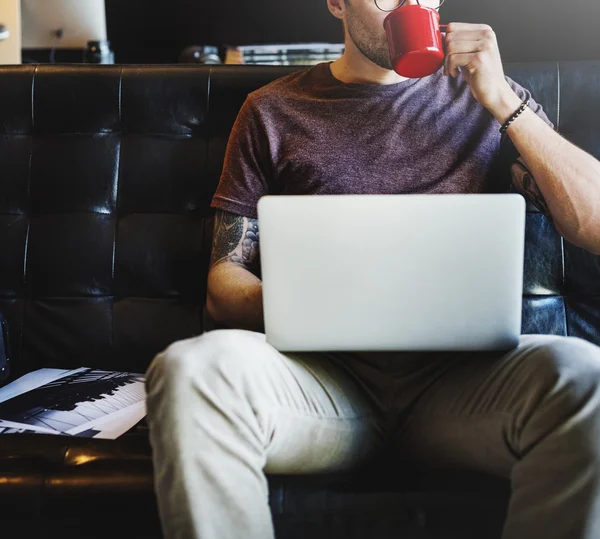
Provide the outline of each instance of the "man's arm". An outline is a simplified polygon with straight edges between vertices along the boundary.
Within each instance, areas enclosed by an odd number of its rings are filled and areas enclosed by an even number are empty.
[[[529,108],[508,128],[507,132],[521,157],[518,163],[512,166],[513,185],[530,201],[551,218],[558,232],[570,242],[595,254],[600,254],[600,172],[600,162],[559,135]],[[520,99],[515,95],[503,112],[497,112],[497,118],[502,123],[511,114],[505,111],[518,108]]]
[[[600,161],[563,138],[533,111],[527,107],[510,125],[506,131],[544,199],[557,231],[572,243],[596,254],[600,253]],[[446,53],[444,73],[456,77],[461,72],[470,86],[473,97],[493,115],[502,126],[521,105],[522,101],[506,79],[495,33],[490,26],[465,23],[448,23],[445,37]]]
[[[545,200],[534,178],[521,157],[511,165],[512,183],[516,190],[523,195],[526,200],[533,205],[543,214],[552,221],[552,216]]]
[[[215,216],[212,253],[207,288],[207,309],[210,316],[217,322],[233,328],[263,331],[262,286],[261,280],[256,276],[259,265],[259,243],[258,220],[233,214],[219,209]]]

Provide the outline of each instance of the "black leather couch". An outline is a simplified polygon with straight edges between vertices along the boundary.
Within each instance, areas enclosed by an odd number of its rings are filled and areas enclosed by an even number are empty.
[[[202,332],[205,285],[212,230],[209,202],[217,184],[230,128],[247,93],[294,68],[230,66],[23,66],[0,68],[0,309],[8,319],[11,342],[11,379],[39,367],[72,368],[82,366],[143,372],[155,353],[173,341]],[[0,436],[0,532],[6,537],[160,537],[146,427],[143,423],[116,441],[13,435]],[[499,537],[509,493],[509,482],[462,471],[419,469],[382,457],[376,462],[351,474],[310,477],[270,477],[272,510],[280,538],[494,538]],[[523,332],[575,335],[600,344],[600,260],[562,240],[543,216],[530,209],[527,218]],[[600,158],[600,62],[507,65],[507,74],[530,89],[563,135]]]

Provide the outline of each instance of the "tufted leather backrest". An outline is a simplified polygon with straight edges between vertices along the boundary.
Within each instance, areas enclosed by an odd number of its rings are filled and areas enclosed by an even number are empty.
[[[7,317],[10,329],[13,377],[41,366],[68,368],[83,366],[143,372],[155,353],[173,341],[202,333],[202,311],[212,232],[210,201],[218,181],[228,136],[240,106],[249,92],[298,68],[241,66],[19,66],[0,68],[0,309]],[[600,259],[562,241],[544,217],[533,211],[528,214],[523,331],[577,335],[600,344]],[[600,158],[600,63],[507,65],[507,74],[531,90],[563,135]]]

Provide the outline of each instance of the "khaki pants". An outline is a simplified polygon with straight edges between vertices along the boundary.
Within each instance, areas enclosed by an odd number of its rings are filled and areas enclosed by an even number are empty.
[[[294,474],[343,470],[356,465],[384,446],[396,449],[400,458],[480,470],[511,478],[512,494],[503,539],[600,539],[600,348],[580,339],[548,336],[523,336],[519,346],[509,353],[424,353],[281,354],[267,344],[263,334],[237,330],[220,330],[174,344],[155,358],[147,373],[148,411],[160,513],[165,536],[169,539],[268,539],[274,537],[265,472]]]

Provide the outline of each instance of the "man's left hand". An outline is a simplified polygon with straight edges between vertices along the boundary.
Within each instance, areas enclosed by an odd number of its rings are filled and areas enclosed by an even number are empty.
[[[445,37],[446,55],[444,66],[444,74],[456,77],[459,73],[459,67],[470,86],[474,98],[483,106],[491,110],[499,107],[502,103],[506,102],[507,96],[515,95],[505,78],[502,62],[495,33],[490,26],[486,25],[466,23],[449,23],[447,27],[447,32]]]

